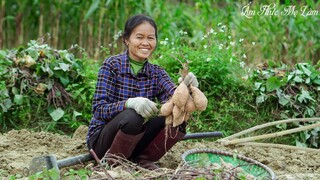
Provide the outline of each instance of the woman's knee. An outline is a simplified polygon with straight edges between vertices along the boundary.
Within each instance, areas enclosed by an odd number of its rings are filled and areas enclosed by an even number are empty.
[[[141,115],[137,114],[135,110],[131,109],[127,109],[120,114],[122,114],[120,118],[121,118],[120,128],[124,133],[133,134],[137,134],[141,132],[143,127],[144,119]]]

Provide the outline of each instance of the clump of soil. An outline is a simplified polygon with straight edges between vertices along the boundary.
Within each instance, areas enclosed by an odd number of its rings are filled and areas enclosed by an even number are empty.
[[[31,132],[27,130],[13,130],[4,134],[0,134],[0,177],[11,177],[9,176],[19,174],[26,177],[29,164],[33,158],[50,154],[54,154],[59,159],[61,159],[78,155],[88,153],[85,141],[87,130],[87,126],[80,126],[76,131],[72,137],[45,132]],[[266,165],[271,168],[279,179],[320,179],[320,158],[319,153],[293,150],[289,150],[277,148],[255,147],[236,147],[232,148],[223,146],[218,143],[207,141],[194,142],[190,141],[182,141],[178,143],[158,162],[161,167],[175,169],[182,161],[181,155],[186,151],[191,149],[206,148],[224,150],[243,155],[258,161]]]

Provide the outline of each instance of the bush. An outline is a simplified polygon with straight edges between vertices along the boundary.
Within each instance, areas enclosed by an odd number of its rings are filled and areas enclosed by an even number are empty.
[[[208,106],[206,110],[200,114],[193,113],[194,120],[190,120],[189,131],[195,132],[210,131],[222,131],[227,135],[233,133],[237,130],[245,129],[251,125],[255,118],[255,110],[249,105],[254,101],[252,87],[246,80],[248,76],[244,63],[245,55],[241,47],[243,39],[234,39],[231,35],[230,31],[226,25],[219,24],[206,32],[197,32],[202,35],[201,41],[195,41],[187,32],[181,31],[176,35],[176,39],[172,40],[165,38],[159,41],[158,48],[154,55],[154,63],[158,64],[165,68],[176,83],[179,76],[179,71],[182,67],[182,63],[188,63],[190,71],[196,75],[199,82],[199,88],[204,92],[208,99]]]
[[[1,111],[0,112],[0,121],[3,132],[12,128],[18,129],[23,128],[31,128],[43,130],[48,130],[67,131],[71,128],[76,128],[83,123],[87,124],[91,108],[90,104],[94,89],[94,79],[89,77],[87,67],[89,63],[86,59],[78,59],[68,50],[59,50],[53,49],[46,44],[40,44],[36,41],[30,41],[26,48],[20,47],[16,49],[0,51],[0,80],[1,78],[0,89],[1,93],[0,98]]]
[[[254,84],[256,99],[256,104],[261,109],[263,109],[267,106],[273,106],[273,115],[278,119],[303,118],[319,117],[320,115],[319,111],[320,107],[318,103],[320,99],[319,93],[320,87],[320,72],[313,66],[308,63],[298,63],[292,68],[285,65],[280,66],[270,62],[259,68],[254,71],[251,80]],[[319,127],[311,130],[302,132],[297,135],[294,143],[299,146],[320,147],[319,138]],[[301,123],[290,125],[283,124],[277,128],[285,129],[313,124],[315,122],[308,122],[306,123]]]

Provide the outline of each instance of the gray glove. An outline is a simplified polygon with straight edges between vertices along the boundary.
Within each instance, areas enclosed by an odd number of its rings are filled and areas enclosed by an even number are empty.
[[[146,98],[142,97],[138,97],[134,98],[129,98],[126,103],[126,108],[131,108],[133,109],[144,118],[149,117],[154,113],[156,113],[158,110],[155,103]]]
[[[189,72],[186,76],[183,81],[184,81],[184,82],[188,87],[191,83],[192,85],[192,86],[196,87],[200,86],[199,85],[198,81],[195,75],[191,72]],[[178,80],[179,84],[180,82],[181,84],[182,78],[181,76]]]

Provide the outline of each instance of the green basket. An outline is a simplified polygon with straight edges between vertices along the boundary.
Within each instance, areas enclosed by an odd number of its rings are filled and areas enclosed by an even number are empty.
[[[222,158],[224,162],[229,163],[236,167],[238,166],[242,168],[245,173],[253,175],[255,178],[260,179],[268,179],[275,180],[276,178],[275,174],[274,173],[270,168],[263,164],[257,161],[247,157],[233,153],[225,151],[208,149],[194,149],[186,151],[184,154],[183,152],[182,158],[185,164],[190,167],[193,168],[204,168],[208,167],[214,163],[217,163],[221,165],[221,160]]]

